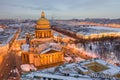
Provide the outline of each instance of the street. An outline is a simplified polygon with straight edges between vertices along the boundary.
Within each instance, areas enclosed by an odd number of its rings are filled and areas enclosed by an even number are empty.
[[[1,66],[0,71],[0,80],[7,80],[10,76],[11,78],[10,73],[10,71],[15,68],[13,67],[16,66],[19,71],[20,69],[20,63],[21,65],[20,61],[20,57],[16,55],[14,51],[12,51],[8,53],[4,59],[4,60]],[[16,77],[18,78],[17,80],[19,80],[19,79],[20,76]]]
[[[13,71],[16,65],[16,69],[20,72],[21,58],[17,53],[18,52],[11,50],[13,49],[15,44],[15,40],[17,39],[19,35],[19,32],[17,32],[15,36],[15,39],[12,44],[7,53],[3,58],[3,61],[0,66],[0,80],[8,80],[6,79],[11,80],[12,80],[14,79],[9,79],[13,76],[10,74],[14,74],[12,73],[11,72],[12,69]],[[17,73],[16,79],[15,77],[14,80],[19,80],[20,80],[20,75]]]

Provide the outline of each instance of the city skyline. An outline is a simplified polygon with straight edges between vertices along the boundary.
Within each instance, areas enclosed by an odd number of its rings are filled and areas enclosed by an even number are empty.
[[[51,0],[53,1],[47,0],[16,0],[12,0],[10,1],[6,0],[2,1],[0,0],[0,14],[1,12],[0,18],[3,19],[7,19],[5,18],[12,19],[10,18],[14,19],[18,18],[19,19],[38,19],[42,10],[43,10],[48,14],[46,15],[50,20],[53,16],[53,18],[58,19],[71,19],[76,18],[76,19],[93,18],[112,18],[112,19],[116,18],[120,18],[120,11],[118,9],[120,6],[120,1],[118,0],[86,0],[75,0],[77,1],[69,0],[64,0],[66,1],[58,0]]]
[[[63,1],[53,0],[24,0],[16,0],[6,1],[8,0],[0,1],[0,80],[40,80],[98,80],[120,80],[120,23],[120,19],[119,15],[119,10],[117,10],[119,6],[117,0],[106,0],[98,0],[100,1],[94,0],[84,0],[79,1],[77,0],[73,2],[73,0],[67,0]],[[119,19],[107,19],[110,18],[119,18]]]

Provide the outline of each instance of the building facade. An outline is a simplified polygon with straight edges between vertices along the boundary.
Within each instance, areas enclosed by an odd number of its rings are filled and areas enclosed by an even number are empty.
[[[64,56],[62,52],[61,51],[57,51],[55,50],[49,49],[47,52],[38,54],[37,53],[27,52],[23,52],[21,56],[22,56],[22,63],[25,64],[35,64],[33,65],[37,67],[41,66],[53,64],[62,63],[64,62]]]

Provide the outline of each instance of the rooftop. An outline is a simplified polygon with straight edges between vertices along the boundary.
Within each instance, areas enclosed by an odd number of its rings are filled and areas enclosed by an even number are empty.
[[[60,25],[57,27],[63,28],[63,29],[71,31],[76,33],[79,34],[86,35],[84,36],[88,35],[88,36],[92,34],[97,34],[104,33],[108,33],[117,32],[115,33],[120,32],[120,28],[114,28],[106,26],[99,26],[89,25],[85,25],[83,26],[82,24],[74,22],[75,21],[58,21],[57,23]]]
[[[16,31],[18,30],[16,29],[4,29],[4,31],[0,32],[0,45],[4,45],[8,43],[14,36]]]
[[[101,78],[105,78],[107,80],[109,79],[116,80],[114,76],[118,74],[120,74],[119,71],[120,73],[120,67],[119,67],[109,64],[103,60],[99,59],[100,58],[97,58],[89,60],[78,62],[79,63],[74,63],[68,64],[68,63],[61,66],[56,67],[43,70],[35,72],[32,72],[28,74],[24,75],[22,75],[22,78],[30,80],[28,79],[32,78],[30,79],[36,79],[36,77],[40,77],[43,78],[41,77],[48,78],[59,79],[74,80],[84,80],[82,79],[87,80],[92,80],[94,79],[99,80]],[[95,64],[99,64],[99,67],[98,65],[96,66],[93,65],[97,65]],[[92,68],[97,67],[94,69]],[[118,78],[117,76],[116,78]]]

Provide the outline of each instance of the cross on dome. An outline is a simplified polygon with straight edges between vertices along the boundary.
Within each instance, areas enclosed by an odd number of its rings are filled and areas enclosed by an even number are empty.
[[[42,11],[41,18],[45,18],[45,14],[44,11]]]

